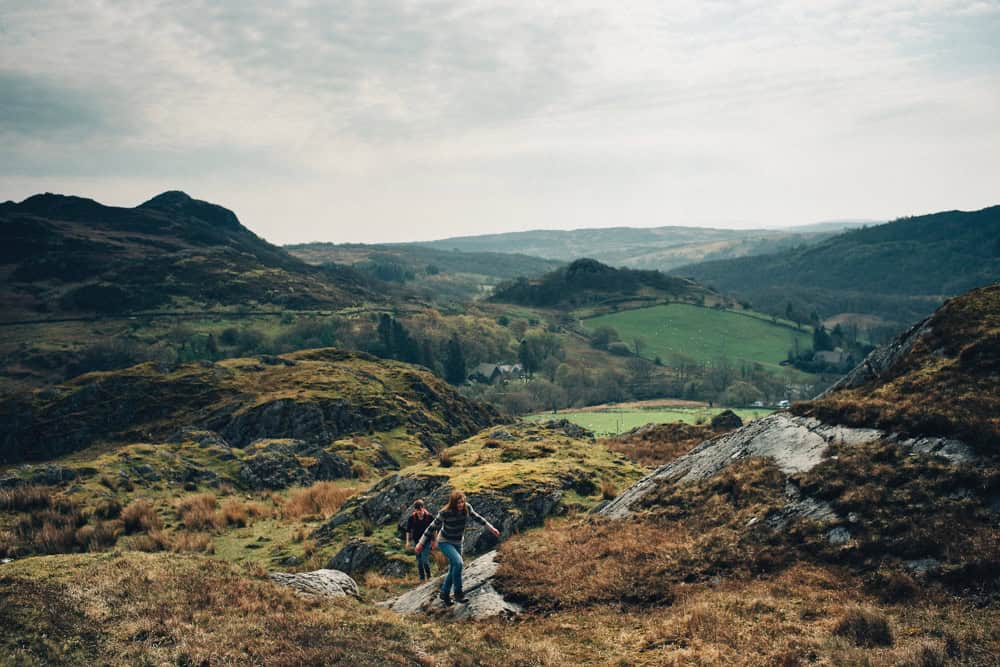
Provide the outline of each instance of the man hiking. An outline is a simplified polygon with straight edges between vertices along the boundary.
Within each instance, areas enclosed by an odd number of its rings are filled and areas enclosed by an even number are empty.
[[[433,523],[433,517],[426,508],[423,499],[418,499],[413,503],[414,509],[407,521],[405,550],[410,550],[411,541],[416,546],[428,527]],[[437,541],[432,538],[431,549],[425,550],[416,550],[416,558],[420,580],[429,579],[431,575],[429,560],[430,553]]]
[[[420,554],[426,543],[430,539],[440,530],[437,536],[438,546],[442,554],[448,558],[450,564],[449,571],[440,590],[441,601],[447,606],[452,604],[451,591],[453,587],[456,602],[464,603],[468,601],[463,592],[462,577],[463,564],[462,555],[462,547],[465,528],[469,517],[487,527],[495,537],[499,537],[500,532],[484,518],[473,510],[467,502],[463,493],[455,490],[449,498],[447,505],[441,509],[423,535],[415,548],[415,553]]]

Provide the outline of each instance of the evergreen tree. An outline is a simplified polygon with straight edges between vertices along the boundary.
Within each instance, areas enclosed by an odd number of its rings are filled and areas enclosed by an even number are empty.
[[[457,335],[453,335],[447,345],[444,366],[445,379],[450,383],[456,385],[464,383],[466,379],[466,364],[462,347]]]

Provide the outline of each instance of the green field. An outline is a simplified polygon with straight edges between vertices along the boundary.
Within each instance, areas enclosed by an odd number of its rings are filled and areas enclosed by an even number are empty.
[[[585,320],[584,325],[589,331],[601,326],[609,326],[616,330],[623,341],[631,346],[636,338],[642,339],[641,356],[652,359],[658,356],[669,365],[673,354],[682,354],[704,364],[726,356],[731,362],[750,361],[757,362],[772,370],[781,370],[779,363],[786,358],[788,351],[794,348],[796,338],[802,350],[812,347],[811,333],[808,329],[801,331],[754,315],[678,303],[609,314]]]
[[[614,435],[650,423],[667,423],[680,421],[691,423],[706,422],[724,409],[720,407],[710,408],[695,408],[641,409],[611,409],[599,411],[561,412],[555,414],[551,412],[537,413],[525,416],[526,420],[543,422],[553,419],[566,419],[599,435]],[[770,414],[773,410],[765,408],[754,409],[732,408],[733,412],[739,415],[744,422]]]

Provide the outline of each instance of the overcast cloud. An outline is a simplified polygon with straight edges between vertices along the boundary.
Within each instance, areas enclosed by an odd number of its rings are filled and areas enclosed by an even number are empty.
[[[131,206],[170,188],[235,209],[244,223],[271,241],[398,241],[538,228],[683,225],[734,227],[793,225],[838,218],[875,218],[1000,204],[1000,0],[896,0],[555,2],[318,2],[299,0],[272,7],[237,1],[150,2],[0,1],[0,201],[48,191],[88,196],[109,204]]]

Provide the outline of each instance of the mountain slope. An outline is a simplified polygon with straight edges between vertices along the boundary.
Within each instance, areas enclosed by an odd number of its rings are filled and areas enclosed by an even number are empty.
[[[99,313],[110,314],[162,308],[267,305],[291,308],[340,307],[370,297],[360,277],[346,269],[311,267],[243,227],[231,211],[175,191],[162,194],[135,208],[108,207],[85,198],[48,194],[33,196],[20,203],[0,203],[0,302],[6,320]]]
[[[926,315],[944,299],[1000,279],[1000,205],[972,212],[952,211],[901,219],[885,224],[846,232],[812,246],[766,255],[714,261],[686,266],[672,271],[752,302],[756,308],[782,312],[790,300],[807,313],[815,309],[825,318],[842,312],[871,313],[899,322],[910,322]]]

